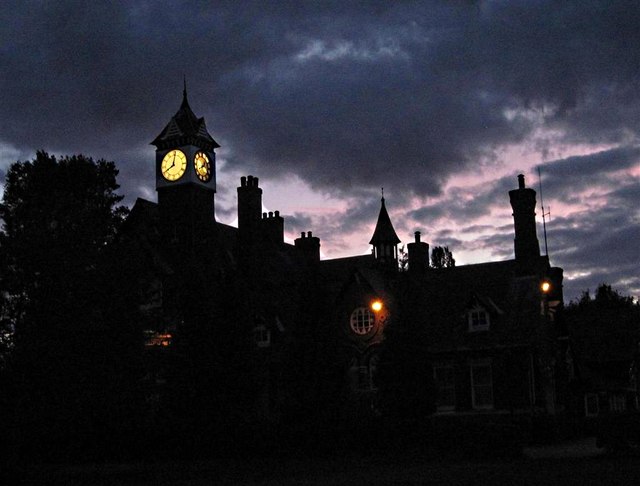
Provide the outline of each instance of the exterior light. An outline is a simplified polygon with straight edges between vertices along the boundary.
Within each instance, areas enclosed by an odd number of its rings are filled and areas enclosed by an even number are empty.
[[[549,292],[551,288],[551,284],[547,281],[543,281],[541,285],[541,289],[543,293],[547,293]]]
[[[381,301],[377,300],[376,300],[371,303],[371,308],[374,312],[378,312],[382,309],[383,305]]]

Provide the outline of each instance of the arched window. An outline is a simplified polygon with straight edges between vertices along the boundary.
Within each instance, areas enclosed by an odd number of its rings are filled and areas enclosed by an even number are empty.
[[[361,307],[354,310],[351,315],[350,322],[350,326],[353,332],[358,335],[365,335],[369,333],[373,328],[375,323],[375,316],[367,307]]]

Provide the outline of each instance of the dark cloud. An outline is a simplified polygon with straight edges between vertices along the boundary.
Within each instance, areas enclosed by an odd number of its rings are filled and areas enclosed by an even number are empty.
[[[313,220],[310,216],[303,214],[299,213],[295,213],[292,215],[283,215],[286,223],[286,233],[294,235],[298,235],[302,232],[305,231],[305,232],[316,227],[313,222]]]
[[[411,211],[408,216],[416,222],[423,221],[429,224],[446,221],[450,223],[469,224],[479,217],[488,216],[494,209],[510,213],[510,209],[508,191],[517,188],[517,178],[515,173],[512,175],[504,176],[492,182],[485,183],[463,187],[454,187],[449,189],[445,197],[433,203]],[[464,231],[468,232],[474,230],[468,227]]]
[[[588,288],[594,289],[601,283],[607,283],[627,291],[633,295],[640,295],[640,282],[638,272],[640,265],[640,254],[637,249],[637,244],[640,239],[640,225],[636,214],[627,207],[617,207],[613,206],[594,213],[586,211],[564,218],[556,218],[548,229],[550,252],[554,260],[562,265],[567,273],[577,275],[566,282],[567,294],[573,297],[577,296],[581,290]]]
[[[272,2],[267,10],[261,2],[217,2],[213,6],[191,1],[168,5],[139,2],[90,3],[68,2],[16,3],[3,10],[2,87],[7,99],[0,109],[1,131],[4,141],[19,146],[95,151],[140,147],[154,136],[178,105],[180,77],[187,74],[195,110],[207,116],[210,128],[230,150],[229,159],[236,166],[255,164],[271,176],[288,172],[297,174],[315,187],[348,194],[357,185],[399,187],[421,194],[438,194],[450,174],[490,159],[499,144],[521,141],[536,126],[526,114],[532,109],[547,126],[563,129],[570,137],[584,141],[613,141],[637,130],[640,111],[636,91],[640,65],[638,24],[640,9],[636,3],[594,2],[558,5],[552,2],[448,3],[370,2],[363,6],[343,6],[335,2],[310,3]]]
[[[572,156],[564,159],[548,162],[540,166],[545,193],[558,194],[558,198],[568,202],[575,202],[576,195],[586,188],[595,185],[606,185],[619,186],[619,181],[614,178],[617,172],[637,166],[640,162],[640,146],[624,146],[581,156]],[[640,198],[640,193],[636,193],[637,202]]]

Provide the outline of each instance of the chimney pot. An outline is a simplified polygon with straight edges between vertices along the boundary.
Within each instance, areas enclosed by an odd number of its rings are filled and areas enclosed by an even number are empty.
[[[269,219],[270,218],[273,218],[273,212],[270,211],[268,214]]]
[[[525,179],[523,174],[519,174],[518,177],[518,183],[519,189],[524,189],[525,187]]]
[[[267,218],[267,214],[268,213],[264,212],[262,214],[263,219],[266,219]]]
[[[306,234],[305,232],[301,232],[301,238],[306,238]]]
[[[415,238],[415,242],[418,243],[420,242],[421,233],[420,231],[416,231],[414,234]]]
[[[311,238],[312,237],[312,233],[310,230],[308,233],[308,238]]]
[[[259,183],[259,179],[258,177],[254,177],[254,186],[257,187],[258,187]]]
[[[242,187],[246,187],[247,182],[247,178],[244,176],[242,176],[241,179],[241,185]]]
[[[279,217],[280,215],[280,213],[277,209],[274,213],[275,217]]]

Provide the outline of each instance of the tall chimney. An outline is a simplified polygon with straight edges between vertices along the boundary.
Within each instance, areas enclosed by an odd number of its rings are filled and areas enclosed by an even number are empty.
[[[314,265],[320,262],[320,238],[314,236],[310,230],[306,235],[303,231],[300,237],[294,240],[295,247],[299,250],[304,259],[309,265]]]
[[[411,243],[407,244],[409,271],[413,273],[424,273],[429,265],[429,245],[425,242],[421,242],[421,235],[420,231],[416,231],[414,234],[415,241]]]
[[[530,274],[534,272],[540,256],[539,242],[537,237],[535,216],[536,198],[536,191],[525,186],[525,182],[524,175],[520,174],[518,177],[518,189],[509,191],[510,202],[513,212],[515,234],[514,247],[516,260],[519,274],[524,275]]]
[[[237,188],[238,200],[238,228],[240,237],[244,239],[254,239],[260,223],[262,206],[262,190],[258,185],[258,178],[251,175],[247,177],[241,177],[241,185]]]

